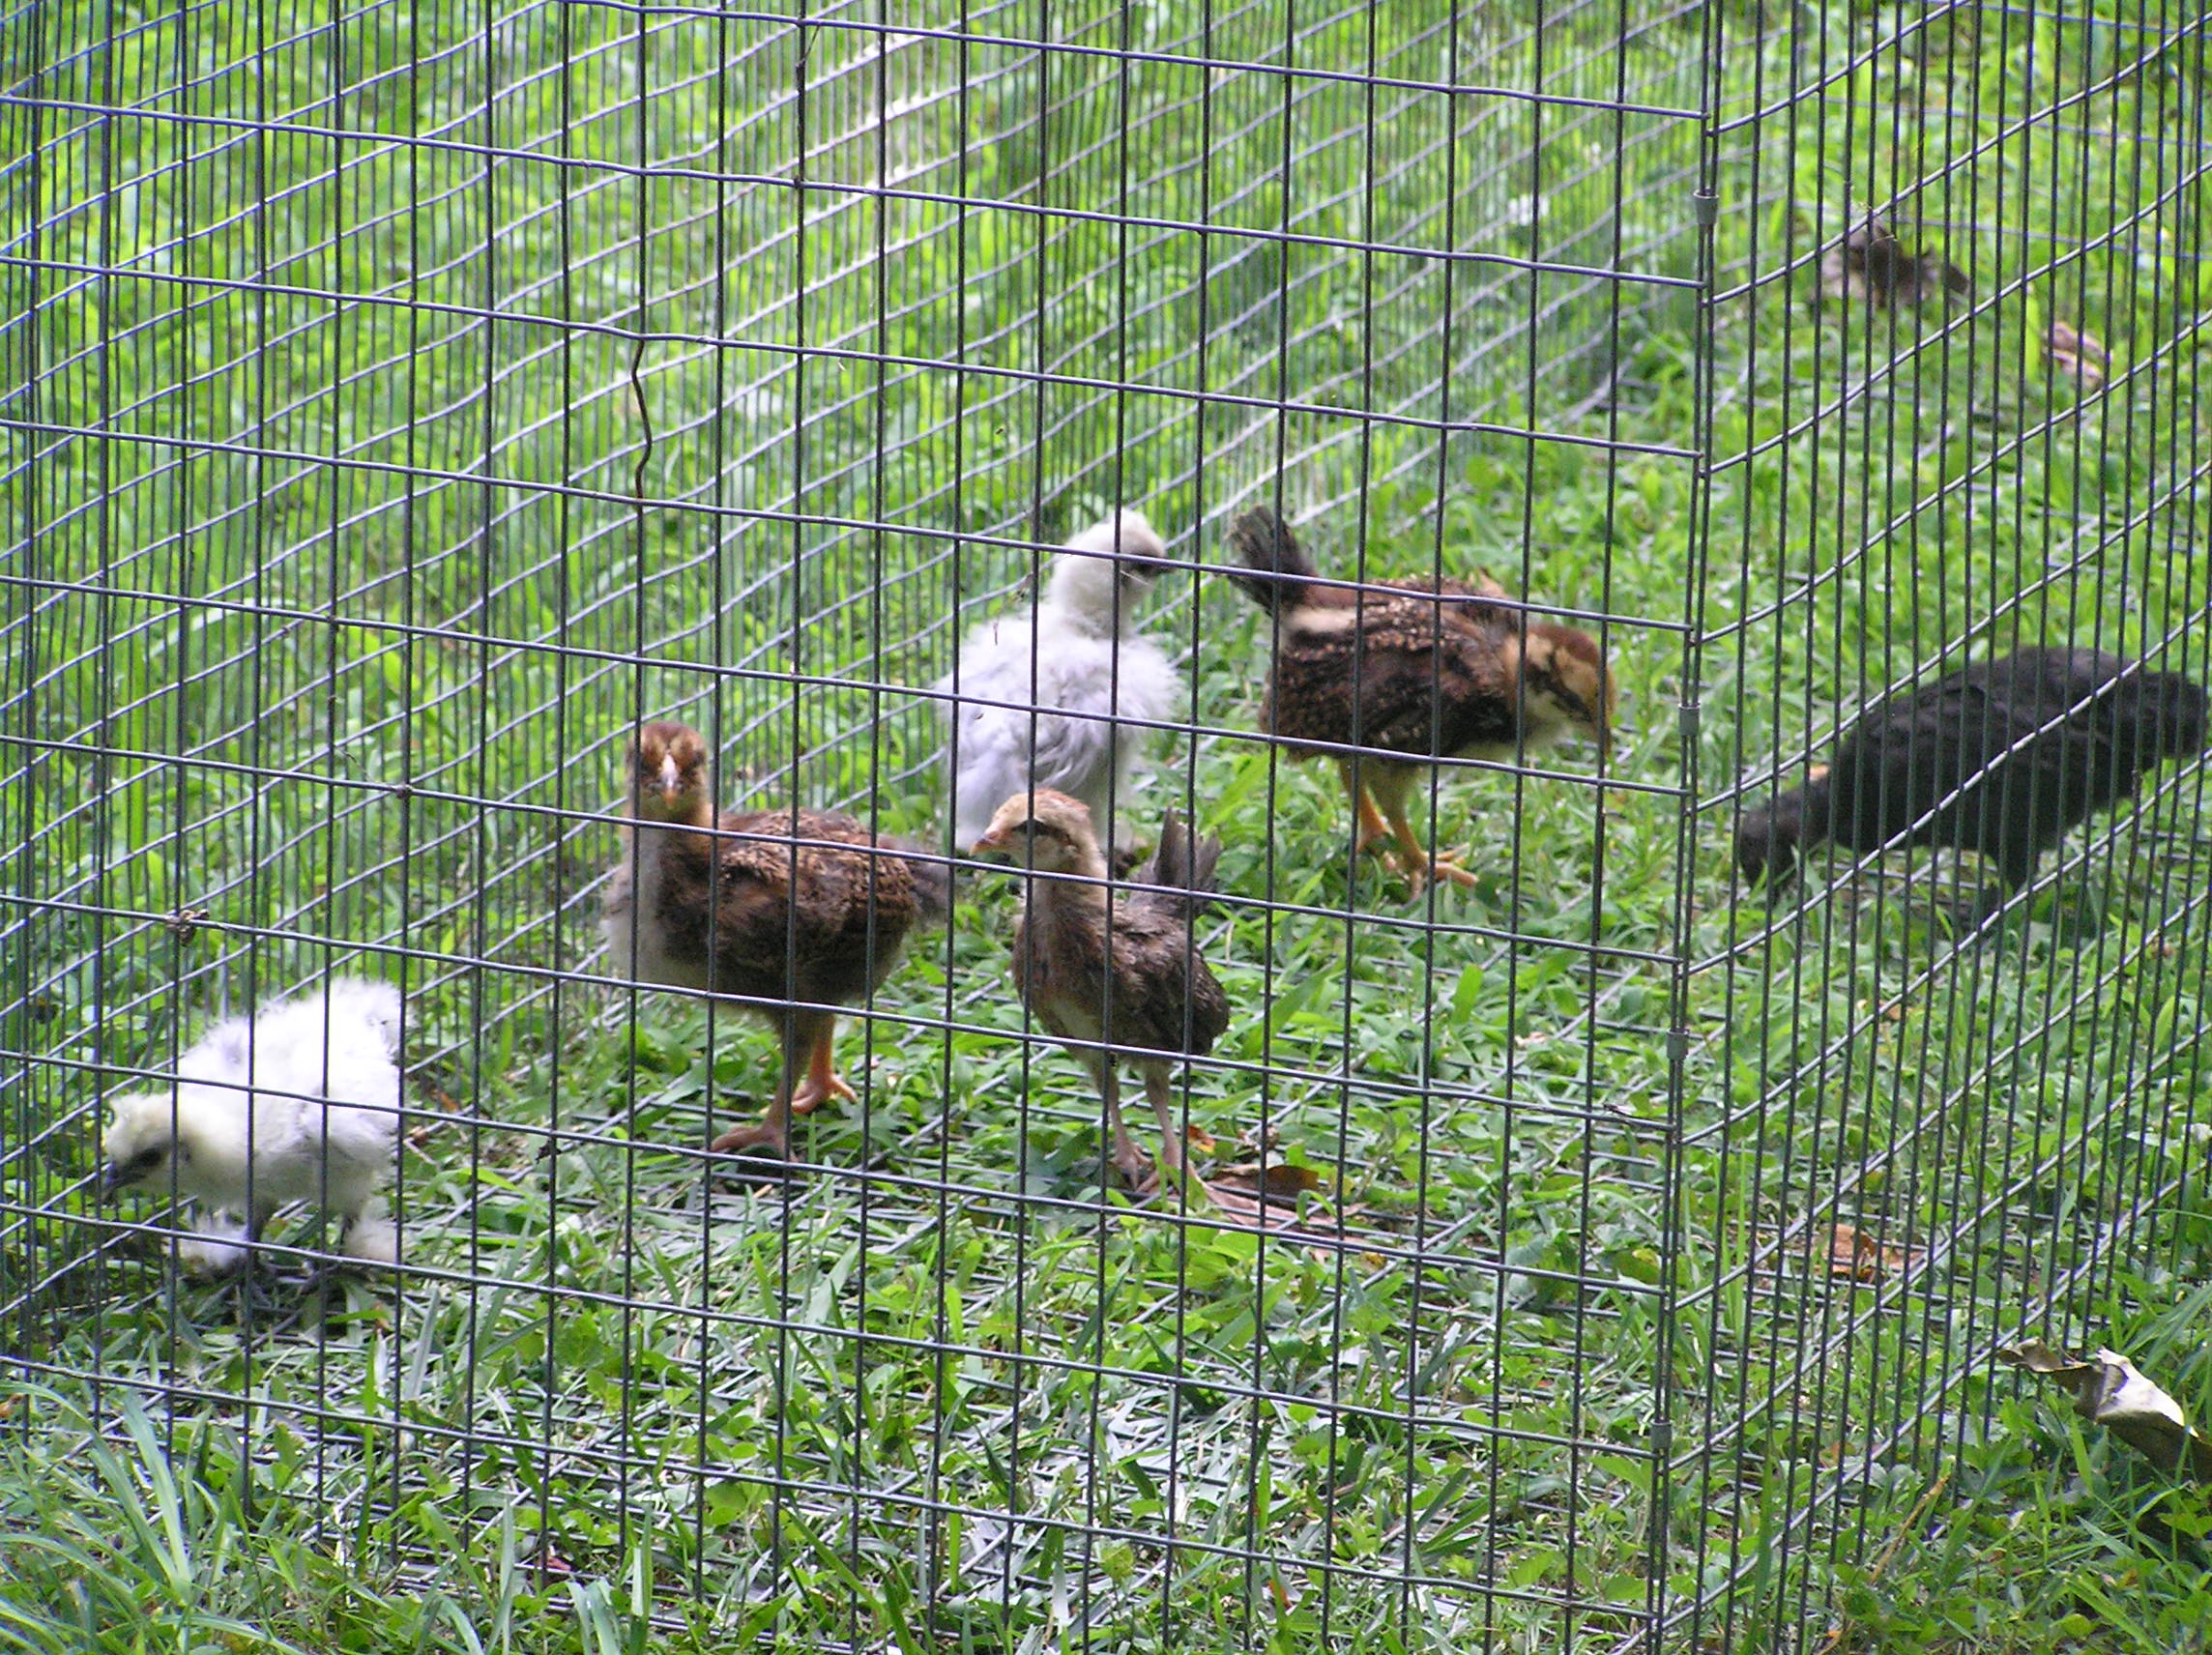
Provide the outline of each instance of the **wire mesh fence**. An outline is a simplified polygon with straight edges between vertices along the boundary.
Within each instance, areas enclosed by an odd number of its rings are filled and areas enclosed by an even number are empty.
[[[676,6],[255,6],[22,5],[7,14],[5,725],[0,725],[0,1309],[19,1442],[132,1441],[290,1535],[464,1602],[500,1570],[657,1623],[796,1647],[1807,1647],[1994,1414],[1997,1342],[2089,1340],[2139,1278],[2201,1269],[2204,682],[2203,19],[2181,10],[1540,5],[979,4],[744,12]],[[1218,839],[1211,905],[1178,904],[1171,861],[1054,864],[1042,817],[982,860],[946,812],[946,717],[1009,650],[1013,726],[1090,697],[1140,763],[1103,787],[1111,849]],[[1878,745],[1879,703],[1982,671],[1943,707],[1996,705],[1985,664],[2038,648],[2114,656],[2003,739],[2020,769],[2074,730],[2107,768],[2020,879],[1980,824],[2031,805],[1911,790]],[[98,1188],[132,1095],[168,1144],[218,1059],[255,1078],[259,1123],[327,1091],[384,1123],[391,1262],[326,1147],[239,1150],[235,1219],[296,1195],[256,1236],[212,1223],[215,1153],[171,1154],[115,1205]],[[780,991],[677,992],[665,914],[707,912],[739,875],[677,884],[660,857],[703,787],[751,824],[695,837],[707,867],[766,845],[788,886],[750,939]],[[851,874],[799,809],[838,811],[898,850],[862,860],[856,987],[800,973],[809,905]],[[1093,1063],[1175,1043],[1163,1131],[1123,1085],[1149,1170],[1116,1148]],[[1065,1026],[1038,985],[1099,912],[1105,948],[1166,938]],[[708,1148],[785,1099],[815,1025],[785,1003],[844,1015],[779,1160]],[[380,1002],[335,994],[292,1022],[221,1022],[360,977],[394,986],[402,1094],[381,1087]],[[1400,741],[1369,702],[1316,736],[1299,710],[1394,670],[1418,735]],[[1268,510],[1311,551],[1315,582],[1237,580]],[[1054,592],[1068,566],[1113,569],[1104,666]],[[648,720],[696,728],[713,779],[683,764],[629,756]],[[1162,546],[1138,566],[1078,537],[1141,508]],[[1166,981],[1169,1033],[1126,1038],[1111,1018]],[[1168,663],[1163,707],[1132,708],[1139,637]],[[949,908],[897,947],[907,881]],[[1220,984],[1221,1030],[1198,1040],[1197,960]]]

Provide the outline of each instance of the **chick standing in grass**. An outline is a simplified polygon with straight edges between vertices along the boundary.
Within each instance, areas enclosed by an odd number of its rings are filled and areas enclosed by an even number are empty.
[[[1161,563],[1164,546],[1143,512],[1125,508],[1080,534],[1054,559],[1040,603],[975,628],[964,642],[955,671],[931,687],[941,696],[947,740],[946,755],[956,846],[966,849],[985,832],[1002,799],[1033,786],[1054,789],[1082,800],[1112,845],[1111,804],[1126,796],[1135,761],[1150,733],[1141,724],[1168,719],[1178,706],[1181,683],[1158,647],[1135,630],[1135,613]],[[1141,721],[1134,730],[1117,721]]]
[[[1427,852],[1409,819],[1409,798],[1423,770],[1444,756],[1512,759],[1517,751],[1580,730],[1596,740],[1601,760],[1607,752],[1615,689],[1597,642],[1571,626],[1529,618],[1487,584],[1391,582],[1355,588],[1324,585],[1311,559],[1274,510],[1260,507],[1236,518],[1229,534],[1246,569],[1231,578],[1274,618],[1274,661],[1264,718],[1266,730],[1288,741],[1294,757],[1330,756],[1357,816],[1360,851],[1395,839],[1399,854],[1391,861],[1418,892],[1429,876],[1472,885],[1453,856]]]
[[[122,1096],[104,1143],[103,1194],[134,1186],[189,1197],[202,1208],[198,1239],[186,1244],[186,1258],[210,1274],[236,1268],[277,1208],[304,1200],[344,1220],[340,1250],[363,1262],[388,1263],[396,1260],[396,1233],[389,1218],[370,1210],[394,1165],[402,1092],[396,1062],[401,1001],[392,984],[339,977],[322,991],[218,1024],[180,1058],[174,1089]]]
[[[2086,650],[2033,648],[1965,667],[1870,707],[1809,783],[1743,815],[1736,837],[1736,865],[1746,884],[1782,883],[1794,871],[1798,850],[1825,839],[1862,854],[1898,844],[1968,850],[1994,860],[2004,886],[1983,896],[1964,916],[1978,923],[2032,880],[2041,856],[2090,816],[2133,796],[2146,770],[2165,760],[2203,751],[2207,735],[2207,692],[2178,674],[2147,672],[2115,654]]]
[[[1144,888],[1111,903],[1105,886],[1106,865],[1084,802],[1061,792],[1040,789],[1005,799],[973,848],[978,855],[1005,855],[1029,872],[1026,907],[1011,944],[1016,978],[1024,1004],[1052,1034],[1081,1043],[1068,1048],[1090,1071],[1102,1095],[1115,1164],[1139,1194],[1154,1187],[1152,1161],[1124,1125],[1120,1106],[1118,1066],[1126,1060],[1138,1067],[1161,1135],[1160,1166],[1194,1196],[1230,1210],[1256,1216],[1263,1208],[1210,1188],[1185,1168],[1183,1136],[1175,1120],[1173,1077],[1179,1060],[1208,1053],[1228,1026],[1227,996],[1196,949],[1190,924],[1209,893],[1221,845],[1212,838],[1191,838],[1171,811],[1152,857],[1132,881]]]
[[[829,1096],[856,1096],[832,1066],[837,1008],[864,999],[889,974],[912,929],[944,918],[949,896],[948,870],[869,831],[862,824],[836,812],[809,810],[714,814],[706,740],[682,723],[648,722],[632,738],[628,761],[629,823],[601,915],[610,969],[621,977],[742,1000],[745,1008],[780,1026],[783,1073],[764,1120],[723,1133],[711,1148],[780,1159],[788,1154],[788,1115],[809,1113]]]

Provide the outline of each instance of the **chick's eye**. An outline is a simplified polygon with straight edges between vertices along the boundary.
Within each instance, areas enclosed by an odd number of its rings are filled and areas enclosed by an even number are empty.
[[[160,1165],[168,1151],[158,1146],[141,1150],[129,1164],[128,1170],[133,1173],[149,1172]]]

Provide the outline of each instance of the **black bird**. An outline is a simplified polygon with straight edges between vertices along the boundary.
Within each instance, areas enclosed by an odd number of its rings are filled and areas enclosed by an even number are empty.
[[[1743,815],[1735,842],[1736,866],[1746,884],[1784,882],[1794,870],[1798,850],[1827,839],[1860,854],[1901,844],[1972,851],[1994,860],[2005,886],[1977,911],[1982,918],[2033,878],[2041,856],[2090,816],[2133,796],[2144,772],[2166,759],[2196,755],[2207,744],[2207,691],[2178,674],[2150,672],[2118,655],[2094,651],[2036,648],[1962,668],[1928,685],[1886,698],[1866,711],[1809,783]]]

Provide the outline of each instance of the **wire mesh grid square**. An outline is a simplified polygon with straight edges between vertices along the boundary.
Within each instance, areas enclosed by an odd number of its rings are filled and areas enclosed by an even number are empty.
[[[1990,1348],[2023,1332],[2079,1337],[2129,1270],[2186,1267],[2201,1243],[2202,770],[2184,759],[2070,838],[1979,937],[1950,916],[1973,857],[1837,850],[1778,893],[1732,878],[1731,836],[1884,694],[2020,645],[2092,646],[2202,679],[2207,632],[2200,298],[2203,30],[2193,20],[2018,8],[1294,7],[1257,1],[1082,10],[1020,4],[742,13],[671,6],[19,8],[7,16],[6,479],[0,1313],[22,1437],[145,1416],[177,1466],[222,1458],[287,1522],[431,1589],[464,1593],[454,1559],[518,1558],[538,1582],[625,1583],[641,1614],[793,1647],[1791,1647],[1824,1628],[1830,1592],[1990,1417]],[[1117,814],[1145,842],[1173,809],[1223,841],[1217,904],[1190,935],[1228,991],[1229,1031],[1176,1085],[1202,1165],[1287,1155],[1316,1185],[1295,1237],[1121,1186],[1089,1076],[1019,1004],[1007,954],[1023,876],[967,863],[945,820],[937,682],[980,620],[1019,612],[1063,539],[1123,505],[1150,514],[1171,561],[1141,619],[1184,685]],[[952,915],[845,1020],[836,1050],[857,1093],[796,1125],[792,1180],[756,1188],[705,1147],[772,1094],[776,1041],[743,1011],[632,983],[599,940],[631,731],[659,717],[704,733],[725,806],[838,808],[958,866]],[[1624,702],[1605,757],[1588,741],[1423,769],[1413,816],[1472,876],[1418,892],[1360,850],[1334,776],[1260,734],[1271,626],[1228,580],[1232,519],[1275,505],[1343,582],[1475,576],[1599,640]],[[403,991],[397,1267],[351,1271],[313,1215],[281,1214],[244,1276],[200,1280],[165,1201],[95,1199],[109,1105],[164,1080],[206,1026],[346,973]]]

